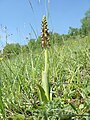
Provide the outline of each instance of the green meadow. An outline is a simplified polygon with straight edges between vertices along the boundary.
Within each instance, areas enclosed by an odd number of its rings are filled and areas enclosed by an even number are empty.
[[[8,31],[6,37],[6,44],[2,51],[0,49],[0,120],[90,120],[90,9],[86,11],[85,16],[81,21],[81,28],[76,28],[70,27],[68,33],[60,35],[59,33],[49,32],[48,29],[47,17],[45,15],[41,22],[42,23],[41,30],[41,35],[36,39],[31,39],[27,36],[26,39],[28,41],[27,45],[19,45],[19,43],[15,44],[14,43],[10,44],[8,42]],[[33,32],[36,36],[36,34],[32,26],[31,27]],[[33,12],[32,4],[30,3],[31,8]],[[47,11],[49,15],[49,10],[47,10]]]
[[[73,119],[80,120],[78,119],[85,120],[83,119],[88,120],[90,119],[90,107],[90,37],[88,37],[88,36],[81,39],[72,39],[62,42],[64,43],[60,46],[59,47],[57,43],[48,49],[48,58],[49,68],[48,73],[49,81],[52,95],[52,99],[45,103],[40,101],[39,93],[39,89],[36,84],[40,84],[42,87],[41,79],[42,81],[42,71],[44,68],[44,50],[34,51],[36,50],[31,50],[27,53],[23,52],[18,55],[14,57],[11,57],[11,59],[6,58],[0,61],[0,97],[0,119],[2,120],[6,119],[11,120],[45,120],[50,119],[55,120],[59,119],[64,120],[69,120]],[[82,115],[87,115],[85,116],[80,116]]]

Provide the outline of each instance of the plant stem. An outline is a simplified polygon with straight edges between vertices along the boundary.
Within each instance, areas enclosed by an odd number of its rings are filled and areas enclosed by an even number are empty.
[[[45,71],[48,72],[48,56],[47,49],[45,49]]]
[[[46,70],[42,71],[42,82],[43,88],[45,92],[45,94],[47,98],[47,100],[50,100],[50,90],[49,85],[48,72],[48,52],[46,48],[45,50],[45,69]]]

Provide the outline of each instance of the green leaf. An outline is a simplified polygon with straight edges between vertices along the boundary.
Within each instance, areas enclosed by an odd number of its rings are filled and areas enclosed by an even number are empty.
[[[50,87],[48,77],[48,73],[46,71],[42,71],[42,85],[45,92],[45,94],[48,100],[50,100]]]
[[[25,120],[25,117],[23,115],[19,114],[14,116],[9,117],[9,119],[18,120]]]
[[[77,114],[78,112],[76,108],[75,105],[74,105],[71,103],[69,103],[71,107],[72,107],[74,111],[76,111]]]
[[[43,112],[44,120],[48,120],[48,118],[46,112],[46,111]]]
[[[45,94],[45,92],[41,85],[37,84],[37,85],[39,89],[39,94],[41,102],[45,102],[46,103],[47,102],[47,98]]]

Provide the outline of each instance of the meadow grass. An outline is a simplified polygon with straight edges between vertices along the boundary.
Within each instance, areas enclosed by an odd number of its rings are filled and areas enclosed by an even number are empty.
[[[1,120],[6,119],[15,120],[18,118],[21,120],[25,119],[26,120],[47,119],[47,118],[51,120],[62,119],[85,119],[89,120],[89,116],[79,116],[79,114],[81,115],[85,115],[83,114],[89,115],[90,111],[90,38],[88,37],[82,39],[76,40],[74,39],[66,41],[61,46],[55,45],[53,45],[53,47],[49,49],[48,58],[49,56],[49,80],[51,87],[52,97],[52,101],[48,101],[45,105],[40,103],[38,91],[37,84],[41,84],[42,78],[42,69],[44,69],[44,51],[39,52],[31,51],[27,54],[28,53],[22,53],[10,59],[3,59],[0,63],[0,80],[1,84],[0,89],[0,94],[2,94],[0,100],[0,118]],[[78,114],[78,116],[73,116],[73,114]]]

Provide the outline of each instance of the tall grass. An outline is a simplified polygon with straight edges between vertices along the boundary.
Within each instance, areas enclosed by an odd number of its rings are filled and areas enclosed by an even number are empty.
[[[58,118],[64,114],[78,113],[79,114],[89,114],[90,108],[89,100],[90,98],[90,61],[90,38],[89,38],[84,39],[76,41],[75,40],[65,41],[64,45],[60,46],[62,47],[57,46],[53,46],[53,50],[51,47],[48,55],[49,59],[49,79],[52,89],[53,102],[48,102],[45,106],[41,105],[38,96],[37,92],[38,90],[37,86],[34,82],[41,84],[42,76],[42,68],[44,68],[44,56],[42,56],[42,55],[44,51],[40,53],[34,53],[34,51],[30,52],[29,54],[23,53],[14,58],[13,57],[10,61],[9,59],[5,59],[0,62],[0,77],[2,84],[2,95],[1,104],[5,107],[0,107],[2,111],[0,115],[0,119],[5,116],[3,111],[5,111],[6,117],[7,118],[12,118],[13,120],[13,116],[17,116],[18,113],[26,118],[39,119],[43,118],[44,113],[43,115],[45,109],[46,109],[46,113],[49,119],[54,119]],[[81,117],[77,116],[78,120]]]
[[[16,56],[11,59],[4,59],[0,61],[0,80],[2,84],[0,86],[0,118],[1,120],[6,119],[17,120],[15,119],[26,120],[37,120],[48,119],[52,120],[61,119],[75,119],[79,120],[80,119],[84,119],[89,120],[90,110],[90,37],[89,37],[77,40],[73,39],[72,40],[64,41],[64,43],[62,46],[54,45],[49,49],[48,56],[48,61],[49,65],[48,74],[49,82],[52,92],[51,90],[52,96],[52,101],[48,100],[45,104],[41,104],[39,97],[37,83],[38,83],[40,89],[42,89],[43,88],[46,93],[47,98],[49,99],[50,95],[47,94],[50,92],[46,92],[47,86],[43,87],[41,87],[42,83],[45,84],[45,79],[44,72],[46,76],[47,74],[47,52],[46,50],[41,52],[41,53],[30,50],[28,54],[23,52],[20,54]],[[44,68],[45,66],[45,70],[43,72],[43,76],[42,73],[42,68]],[[32,4],[30,2],[31,8],[33,10]],[[82,115],[86,114],[85,115],[87,116],[80,116]],[[46,63],[44,66],[44,62]],[[44,55],[45,52],[45,57]]]

